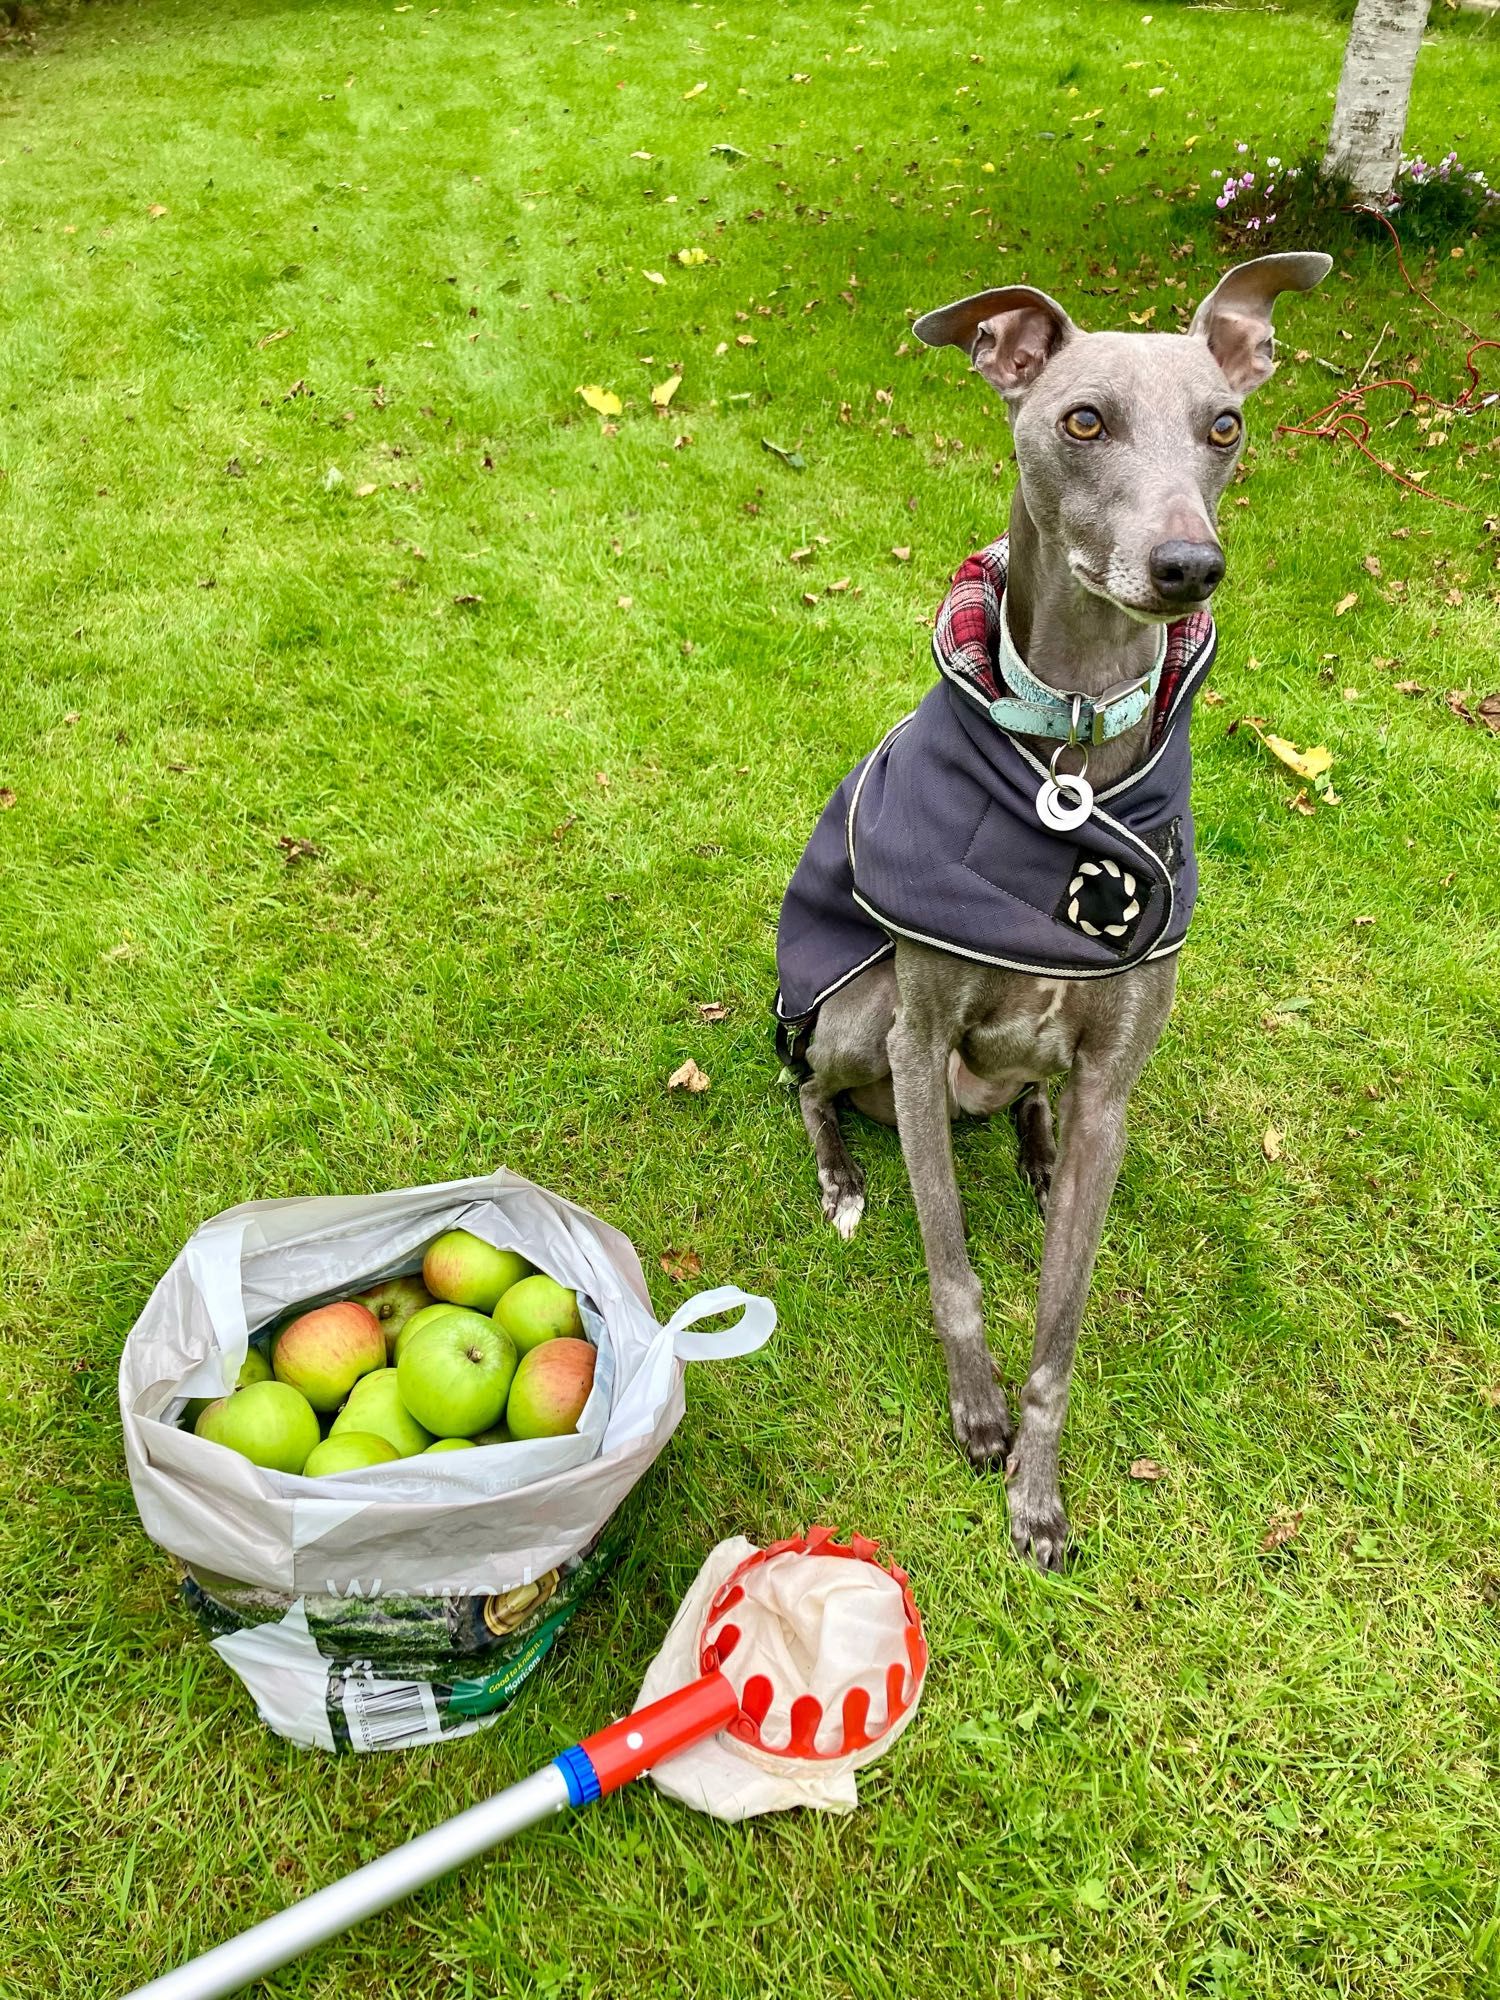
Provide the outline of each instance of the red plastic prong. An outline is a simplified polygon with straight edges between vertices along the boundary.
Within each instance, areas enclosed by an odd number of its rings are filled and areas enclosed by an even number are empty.
[[[787,1751],[794,1756],[809,1756],[814,1753],[818,1730],[823,1718],[822,1704],[812,1695],[801,1695],[792,1702],[790,1713],[790,1733]]]
[[[774,1698],[774,1689],[770,1680],[764,1675],[754,1675],[747,1680],[741,1691],[739,1706],[742,1714],[758,1732],[771,1708]]]
[[[847,1692],[842,1705],[843,1749],[845,1754],[866,1747],[872,1739],[866,1730],[871,1700],[868,1691],[860,1686]]]

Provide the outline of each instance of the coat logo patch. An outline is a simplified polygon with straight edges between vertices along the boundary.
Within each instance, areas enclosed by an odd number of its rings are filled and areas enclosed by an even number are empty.
[[[1155,886],[1137,876],[1131,868],[1107,857],[1079,855],[1056,913],[1056,918],[1104,946],[1122,953],[1129,949]]]

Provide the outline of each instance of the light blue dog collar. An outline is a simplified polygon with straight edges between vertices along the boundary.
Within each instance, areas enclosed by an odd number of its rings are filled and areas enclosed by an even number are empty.
[[[1009,692],[990,703],[988,713],[997,726],[1011,733],[1095,745],[1114,739],[1138,724],[1150,710],[1156,698],[1168,645],[1167,627],[1159,626],[1155,662],[1149,673],[1123,681],[1096,695],[1054,689],[1032,674],[1021,659],[1010,634],[1005,597],[1001,599],[997,677]]]

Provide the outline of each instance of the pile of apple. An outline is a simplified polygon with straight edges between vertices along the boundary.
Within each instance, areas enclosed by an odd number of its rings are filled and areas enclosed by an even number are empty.
[[[230,1395],[188,1406],[182,1421],[200,1436],[236,1451],[262,1467],[305,1476],[331,1475],[411,1456],[574,1433],[592,1387],[597,1352],[585,1338],[576,1295],[513,1251],[498,1250],[464,1230],[452,1230],[437,1238],[425,1254],[422,1275],[393,1278],[352,1299],[325,1304],[290,1320],[274,1336],[269,1357],[252,1345]]]

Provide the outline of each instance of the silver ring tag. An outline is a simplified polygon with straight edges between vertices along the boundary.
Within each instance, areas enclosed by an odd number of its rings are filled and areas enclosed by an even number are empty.
[[[1085,823],[1091,815],[1094,804],[1094,789],[1081,774],[1063,773],[1046,779],[1036,795],[1036,809],[1042,824],[1057,832],[1071,832]],[[1072,804],[1061,803],[1065,795],[1071,795]]]

